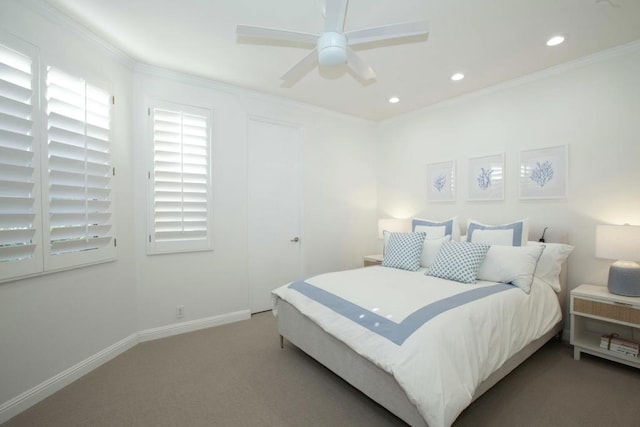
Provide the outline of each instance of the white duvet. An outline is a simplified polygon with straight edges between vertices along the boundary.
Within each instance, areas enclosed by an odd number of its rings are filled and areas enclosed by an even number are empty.
[[[387,336],[374,332],[323,304],[286,285],[274,290],[274,312],[277,316],[278,297],[288,302],[330,334],[343,342],[356,352],[394,376],[430,427],[450,426],[462,411],[471,403],[476,387],[519,350],[551,329],[562,317],[557,297],[551,288],[543,284],[534,285],[529,295],[515,287],[467,303],[440,313],[416,329],[400,344],[395,343]],[[413,313],[438,300],[481,287],[495,286],[491,281],[466,284],[425,276],[423,271],[413,272],[383,267],[369,267],[360,269],[325,274],[306,279],[306,283],[348,301],[361,308],[362,313],[357,316],[383,318],[399,324]]]

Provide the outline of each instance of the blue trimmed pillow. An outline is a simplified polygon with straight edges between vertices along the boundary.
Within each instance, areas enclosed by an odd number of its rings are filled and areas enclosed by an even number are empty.
[[[427,234],[423,232],[398,233],[394,232],[388,233],[389,237],[384,250],[382,266],[395,268],[413,271],[417,271],[420,267],[421,256],[423,247],[423,242]]]
[[[427,270],[426,275],[466,283],[475,283],[478,269],[485,257],[490,246],[485,244],[466,242],[449,241],[451,242],[444,242],[431,267]]]
[[[460,240],[460,227],[456,216],[444,221],[434,221],[426,219],[416,218],[412,218],[412,232],[425,232],[428,239],[440,238],[448,235],[451,236],[451,240]]]
[[[528,219],[526,219],[508,224],[496,225],[488,225],[479,223],[470,219],[469,218],[467,226],[467,242],[482,243],[493,245],[518,246],[523,246],[527,245],[529,226]]]

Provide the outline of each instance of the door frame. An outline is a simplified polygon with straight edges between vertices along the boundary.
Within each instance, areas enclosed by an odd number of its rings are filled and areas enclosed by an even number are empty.
[[[287,127],[297,131],[297,155],[296,157],[297,169],[296,173],[298,182],[297,189],[299,204],[298,208],[299,228],[299,232],[298,236],[300,240],[298,243],[300,249],[300,253],[298,269],[300,277],[304,277],[305,254],[304,247],[305,243],[304,222],[303,218],[304,210],[304,178],[303,157],[304,159],[303,145],[304,137],[303,128],[300,124],[281,120],[259,115],[251,114],[247,114],[246,119],[246,160],[247,168],[246,172],[247,184],[247,192],[246,196],[247,206],[247,265],[250,266],[251,262],[250,237],[249,233],[250,207],[250,178],[249,161],[250,153],[249,126],[252,121]],[[249,310],[252,311],[252,293],[251,272],[248,271],[247,299]]]

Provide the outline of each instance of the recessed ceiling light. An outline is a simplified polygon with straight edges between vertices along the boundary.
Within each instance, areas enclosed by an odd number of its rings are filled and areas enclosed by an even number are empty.
[[[555,36],[549,39],[546,43],[547,46],[555,46],[560,44],[564,42],[565,38],[563,36],[557,35],[559,36]]]
[[[389,98],[389,103],[390,103],[394,104],[399,102],[399,98],[397,97],[393,97]]]
[[[451,80],[456,81],[462,80],[464,78],[464,74],[460,73],[456,73],[451,76]]]

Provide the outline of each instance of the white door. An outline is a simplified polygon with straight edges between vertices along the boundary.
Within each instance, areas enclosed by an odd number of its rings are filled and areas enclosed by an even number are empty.
[[[302,240],[300,232],[301,197],[300,174],[300,133],[297,127],[257,118],[250,118],[248,126],[248,213],[250,307],[253,313],[272,309],[271,290],[301,277],[301,248]]]

